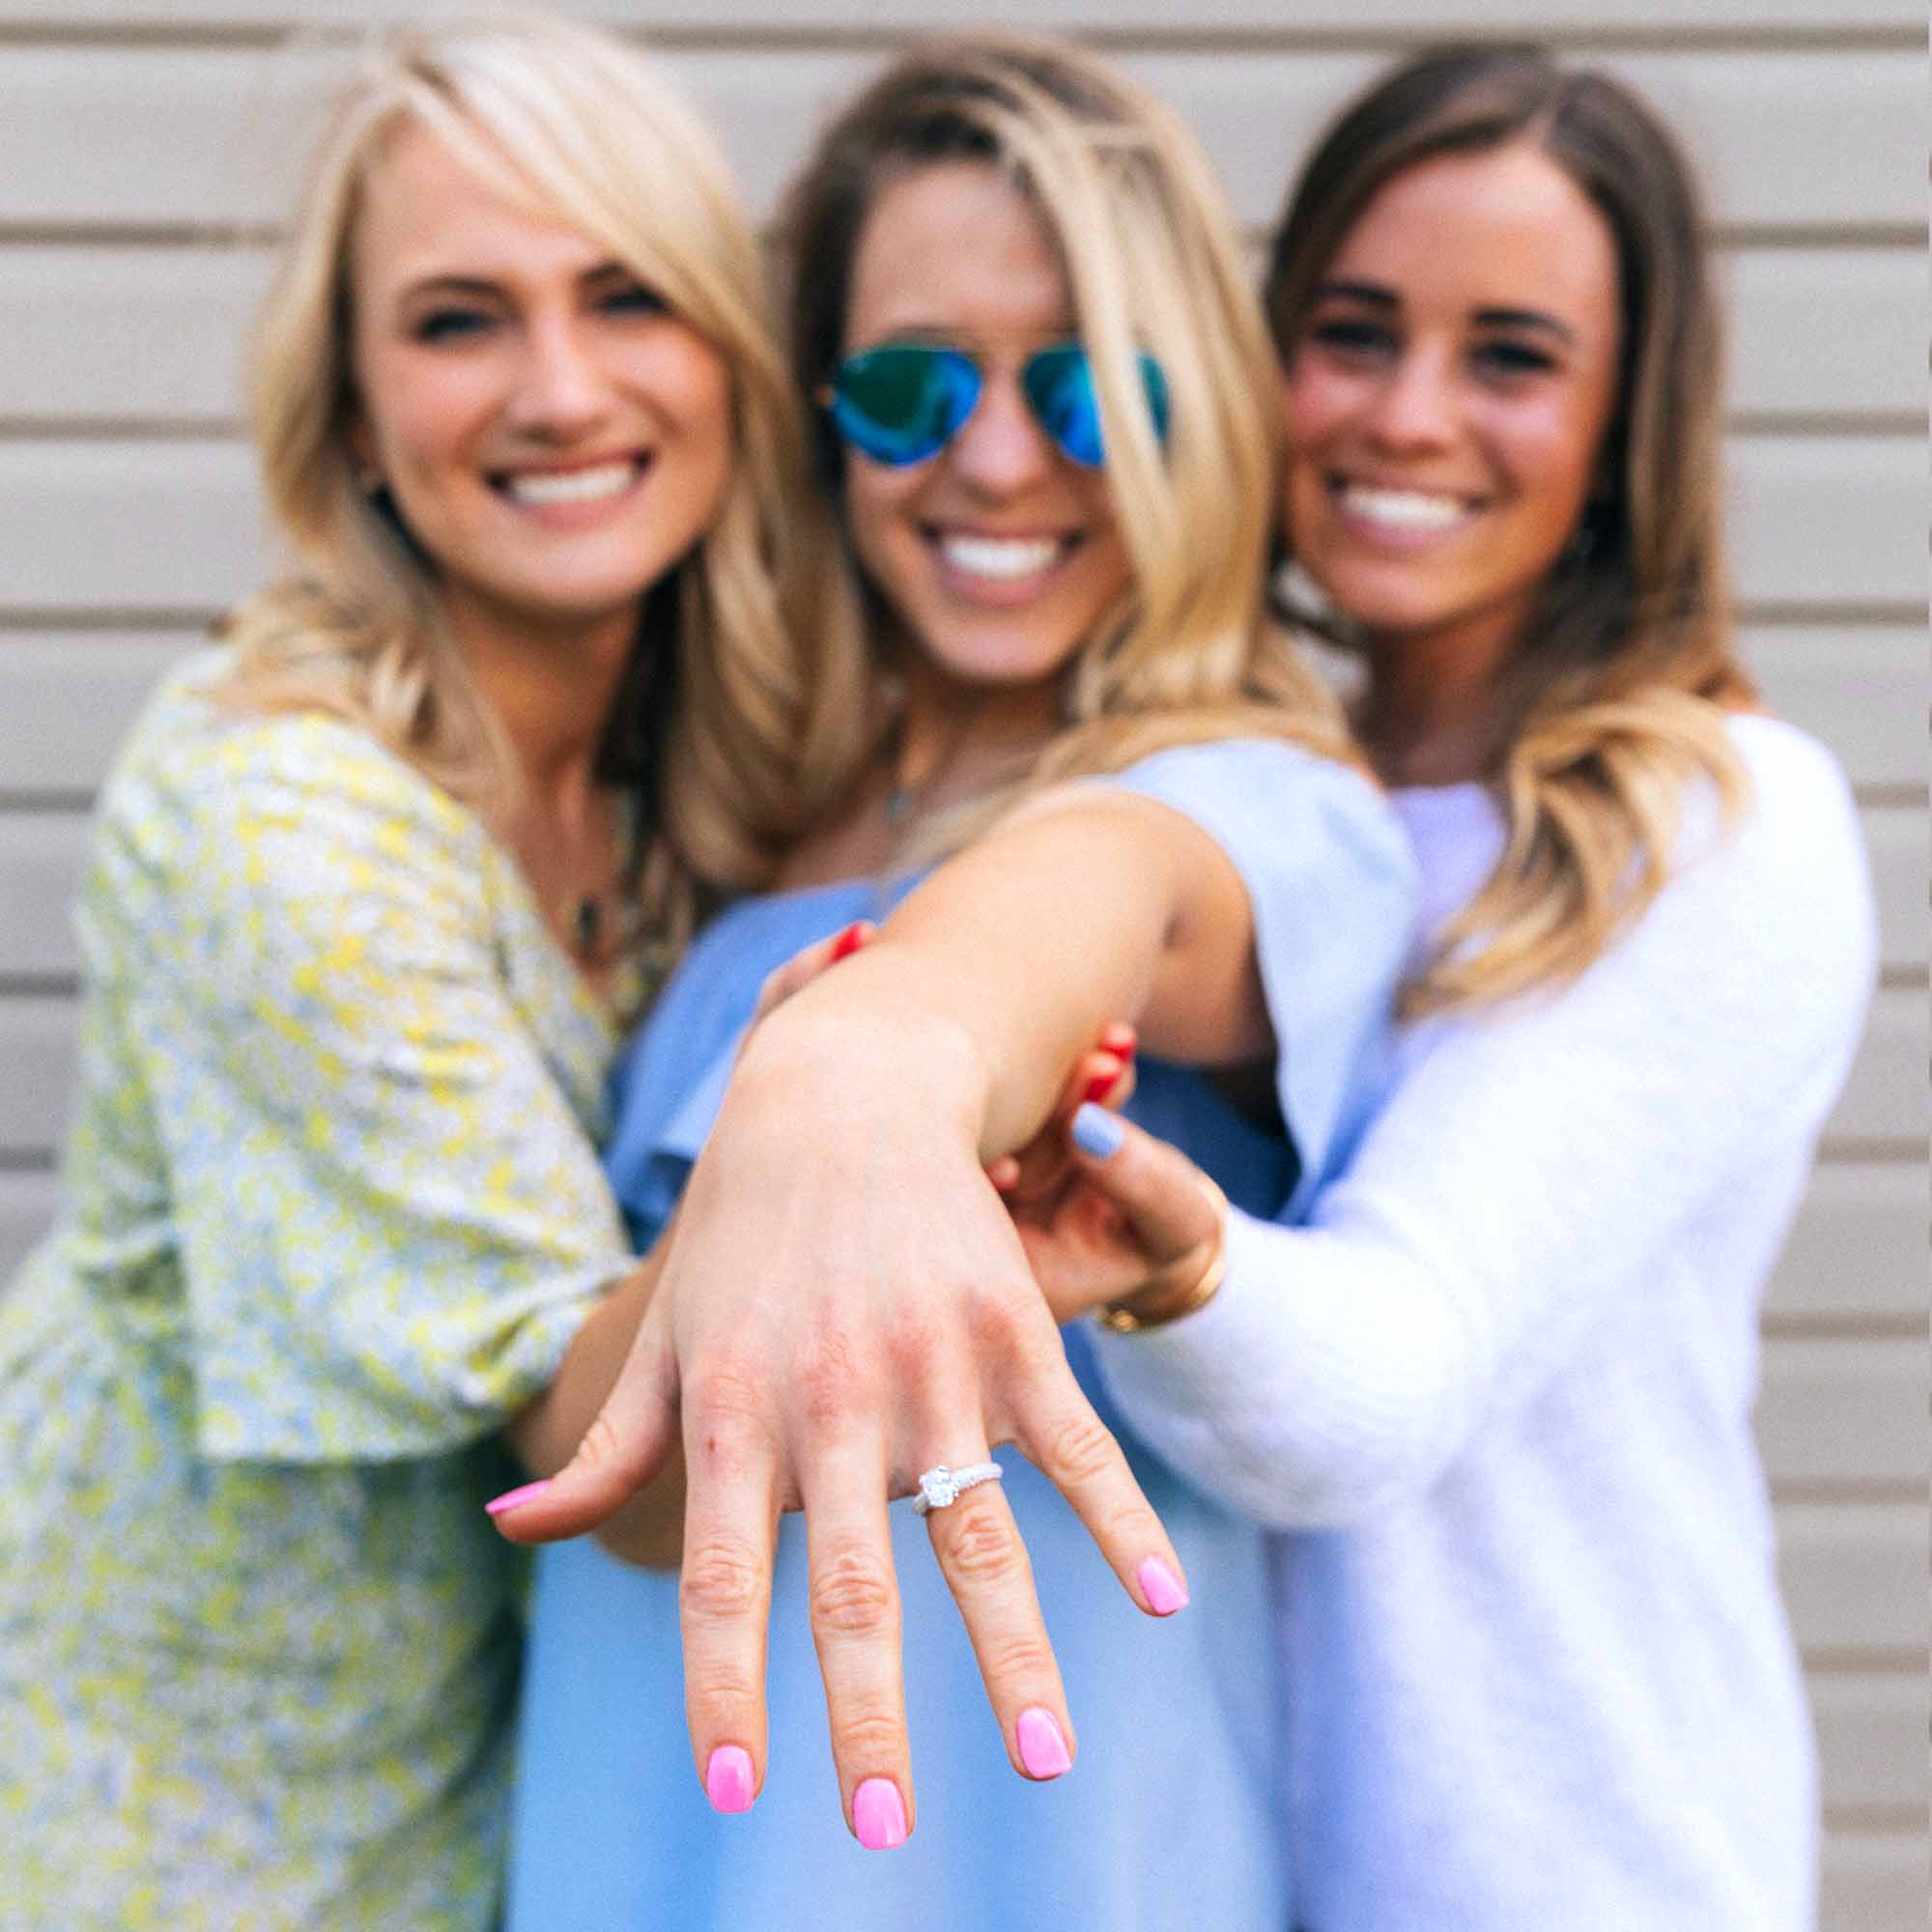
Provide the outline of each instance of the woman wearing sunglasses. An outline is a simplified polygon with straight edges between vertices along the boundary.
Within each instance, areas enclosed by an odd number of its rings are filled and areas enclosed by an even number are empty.
[[[1392,1094],[1304,1229],[1228,1219],[1225,1280],[1213,1303],[1153,1334],[1096,1338],[1102,1373],[1130,1425],[1213,1492],[1284,1531],[1276,1570],[1298,1922],[1327,1932],[1642,1927],[1644,1932],[1804,1932],[1815,1923],[1817,1802],[1802,1675],[1773,1573],[1770,1511],[1751,1429],[1762,1287],[1860,1033],[1875,945],[1855,806],[1822,748],[1756,709],[1731,647],[1719,559],[1717,323],[1692,183],[1666,130],[1623,88],[1532,54],[1470,51],[1406,65],[1348,110],[1311,158],[1275,247],[1267,293],[1285,371],[1288,545],[1368,673],[1359,714],[1422,859],[1434,950],[1418,965]],[[1062,1319],[1128,1292],[1151,1266],[1198,1274],[1223,1239],[1189,1163],[1130,1126],[1089,1114],[1073,1127],[1092,1190],[1058,1200],[1027,1237]]]
[[[1345,760],[1334,710],[1261,610],[1261,580],[1274,473],[1265,345],[1215,187],[1172,119],[1088,56],[988,38],[915,53],[868,90],[829,129],[790,202],[792,363],[821,410],[823,478],[838,502],[865,606],[866,723],[838,797],[781,861],[781,893],[730,907],[700,936],[626,1065],[610,1168],[640,1239],[666,1235],[657,1296],[621,1387],[564,1480],[504,1503],[502,1526],[531,1541],[587,1527],[668,1448],[675,1388],[688,1483],[679,1577],[630,1569],[587,1540],[544,1553],[535,1602],[510,1896],[514,1927],[902,1926],[1279,1929],[1263,1539],[1129,1448],[1131,1474],[1113,1465],[1080,1333],[1057,1334],[982,1166],[1040,1125],[1065,1067],[1113,1013],[1133,1017],[1149,1049],[1135,1106],[1200,1154],[1231,1197],[1267,1212],[1306,1196],[1345,1146],[1411,913],[1406,855],[1376,789]],[[765,975],[807,943],[883,916],[880,938],[781,1006],[732,1060]],[[677,1494],[668,1479],[645,1490],[618,1547],[677,1561]],[[964,846],[905,896],[926,857]],[[916,1815],[906,1720],[924,1775]],[[888,1501],[918,1487],[925,1520]]]

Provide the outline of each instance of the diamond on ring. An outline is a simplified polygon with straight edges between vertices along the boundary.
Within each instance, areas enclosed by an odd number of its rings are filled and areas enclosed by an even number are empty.
[[[942,1463],[919,1476],[919,1493],[913,1501],[914,1512],[923,1517],[932,1510],[951,1507],[966,1491],[984,1483],[1003,1479],[1003,1471],[997,1463],[989,1462],[953,1469]]]

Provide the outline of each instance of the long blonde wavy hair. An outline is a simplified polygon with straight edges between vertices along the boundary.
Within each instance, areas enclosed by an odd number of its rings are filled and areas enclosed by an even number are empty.
[[[319,146],[254,336],[250,389],[253,431],[270,512],[296,553],[298,572],[245,603],[226,627],[239,654],[230,700],[265,708],[320,708],[358,724],[499,827],[518,802],[519,777],[506,741],[446,629],[434,560],[412,542],[387,498],[360,481],[350,434],[357,400],[351,346],[351,243],[361,199],[393,133],[407,124],[428,128],[497,192],[592,237],[720,351],[730,372],[731,455],[723,503],[694,551],[645,595],[634,649],[600,751],[600,777],[635,794],[641,830],[637,885],[657,936],[678,945],[712,892],[765,884],[797,821],[800,744],[812,700],[826,698],[812,643],[842,592],[831,540],[807,484],[802,415],[769,325],[762,261],[721,152],[702,123],[639,54],[606,33],[545,15],[514,14],[440,30],[400,32],[372,46],[339,99]]]
[[[1754,695],[1732,646],[1720,495],[1721,337],[1695,180],[1673,138],[1640,99],[1603,74],[1566,70],[1538,47],[1446,48],[1403,63],[1346,108],[1304,164],[1272,247],[1264,297],[1280,355],[1291,360],[1312,292],[1356,219],[1391,179],[1429,158],[1529,142],[1568,173],[1604,218],[1615,242],[1622,324],[1622,367],[1596,491],[1526,625],[1499,691],[1485,774],[1506,813],[1507,846],[1485,887],[1441,937],[1436,954],[1405,994],[1410,1013],[1447,1009],[1573,980],[1638,918],[1667,881],[1682,805],[1690,789],[1707,781],[1729,812],[1742,809],[1747,779],[1723,721]],[[1347,641],[1347,625],[1314,611],[1290,613]]]
[[[1076,653],[1065,676],[1063,725],[1017,791],[1077,774],[1117,769],[1167,745],[1251,732],[1287,737],[1340,759],[1353,756],[1338,705],[1263,602],[1263,580],[1279,468],[1271,355],[1222,193],[1193,138],[1171,112],[1094,56],[1061,43],[993,32],[927,42],[896,61],[834,119],[790,190],[781,220],[790,357],[801,394],[820,394],[843,354],[854,260],[870,209],[886,186],[923,167],[968,159],[997,169],[1033,207],[1067,270],[1078,331],[1093,363],[1104,435],[1111,505],[1132,567],[1128,588]],[[880,744],[877,703],[859,732],[821,731],[816,746],[827,799],[842,795]],[[875,693],[886,624],[874,592],[867,624],[827,641],[844,691],[863,681]],[[1151,352],[1169,380],[1171,425],[1164,445],[1154,429],[1137,368],[1138,352]],[[844,452],[828,420],[819,421],[817,471],[835,500],[842,488]],[[948,842],[969,835],[1017,795],[1013,787],[945,822]]]

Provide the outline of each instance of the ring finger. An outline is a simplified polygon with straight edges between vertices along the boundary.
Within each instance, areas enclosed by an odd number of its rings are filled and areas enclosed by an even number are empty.
[[[1061,1677],[1038,1604],[1030,1561],[1000,1482],[987,1480],[963,1492],[952,1504],[928,1510],[926,1520],[932,1546],[966,1628],[1014,1770],[1037,1781],[1057,1777],[1072,1766],[1075,1742]],[[965,1460],[982,1463],[989,1460],[981,1449]]]

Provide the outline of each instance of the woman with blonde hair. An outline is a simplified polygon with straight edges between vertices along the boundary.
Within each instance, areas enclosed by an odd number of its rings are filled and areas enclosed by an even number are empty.
[[[593,1376],[605,1320],[625,1335],[642,1284],[596,1155],[606,1073],[625,1028],[707,896],[761,883],[801,791],[796,747],[847,695],[798,648],[819,618],[798,409],[764,324],[759,256],[710,136],[634,54],[601,33],[537,19],[398,39],[368,57],[335,107],[261,321],[252,415],[270,506],[297,561],[153,700],[104,791],[78,914],[85,976],[79,1093],[57,1227],[0,1302],[0,1429],[11,1475],[0,1508],[0,1756],[7,1924],[479,1928],[495,1923],[523,1578],[480,1509],[510,1470],[497,1437],[555,1377]]]
[[[1150,1268],[1226,1267],[1215,1300],[1155,1335],[1098,1338],[1101,1372],[1128,1425],[1216,1495],[1274,1529],[1283,1746],[1296,1922],[1318,1932],[1559,1926],[1578,1932],[1804,1932],[1815,1923],[1817,1802],[1803,1678],[1774,1576],[1771,1510],[1751,1431],[1761,1292],[1856,1043],[1873,972],[1872,912],[1853,801],[1822,748],[1758,709],[1732,648],[1721,565],[1718,318],[1693,181],[1666,129],[1621,85],[1530,50],[1464,49],[1405,62],[1339,117],[1293,192],[1267,279],[1290,445],[1284,535],[1322,625],[1362,659],[1359,721],[1422,863],[1425,924],[1390,1093],[1349,1168],[1296,1230],[1203,1211],[1197,1175],[1174,1150],[1090,1112],[1072,1129],[1089,1185],[1054,1202],[1028,1233],[1029,1252],[1063,1320],[1126,1293]]]
[[[1392,817],[1349,755],[1336,710],[1262,606],[1275,463],[1266,346],[1220,195],[1176,121],[1093,56],[1047,43],[979,35],[906,55],[832,122],[791,195],[793,372],[821,411],[821,476],[837,499],[867,622],[848,642],[873,692],[868,744],[780,867],[780,892],[734,905],[700,936],[625,1066],[610,1167],[639,1239],[657,1237],[661,1273],[627,1376],[562,1478],[498,1500],[504,1529],[529,1541],[583,1529],[658,1471],[680,1421],[685,1483],[654,1482],[639,1500],[668,1528],[681,1577],[630,1571],[587,1541],[548,1551],[539,1566],[510,1893],[512,1925],[1171,1927],[1196,1917],[1228,1932],[1279,1932],[1283,1861],[1275,1832],[1263,1539],[1101,1426],[1085,1336],[1055,1332],[982,1166],[1039,1126],[1068,1064],[1111,1013],[1133,1020],[1149,1049],[1135,1106],[1196,1150],[1231,1196],[1264,1213],[1307,1196],[1346,1147],[1410,919],[1410,879]],[[803,945],[881,916],[880,937],[739,1038],[766,974]],[[915,1820],[907,1716],[926,1777]],[[688,1719],[696,1780],[669,1742]],[[1037,1466],[988,1459],[1009,1440]]]

